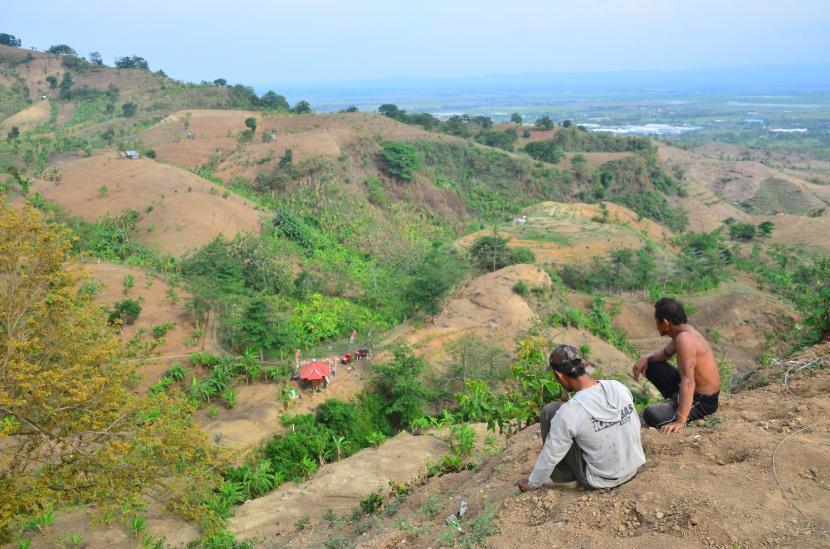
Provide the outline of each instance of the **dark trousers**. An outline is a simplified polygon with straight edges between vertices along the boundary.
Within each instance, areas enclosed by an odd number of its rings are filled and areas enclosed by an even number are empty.
[[[551,476],[551,480],[557,483],[577,481],[581,485],[588,488],[592,488],[587,481],[585,473],[586,465],[582,451],[574,441],[569,450],[564,457],[556,466]],[[563,403],[555,401],[544,406],[541,412],[540,419],[540,427],[543,443],[545,443],[550,430],[550,423],[553,418]]]
[[[648,364],[645,374],[647,379],[653,383],[665,400],[662,402],[646,408],[643,413],[643,418],[646,424],[651,427],[659,427],[676,419],[676,415],[679,404],[679,391],[681,379],[678,369],[665,362],[653,362]],[[692,405],[686,422],[697,420],[713,413],[717,410],[719,393],[709,395],[694,393]]]

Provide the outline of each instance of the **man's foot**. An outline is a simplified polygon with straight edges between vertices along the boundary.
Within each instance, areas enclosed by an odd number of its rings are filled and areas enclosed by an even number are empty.
[[[547,479],[543,484],[543,486],[551,488],[570,489],[576,489],[580,486],[577,480],[567,481],[569,480],[559,480]]]

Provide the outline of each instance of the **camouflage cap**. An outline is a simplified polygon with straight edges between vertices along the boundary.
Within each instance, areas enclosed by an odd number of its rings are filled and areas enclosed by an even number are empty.
[[[584,363],[583,355],[580,349],[571,345],[562,344],[557,346],[550,355],[549,362],[549,369],[570,370],[570,366],[577,361]]]

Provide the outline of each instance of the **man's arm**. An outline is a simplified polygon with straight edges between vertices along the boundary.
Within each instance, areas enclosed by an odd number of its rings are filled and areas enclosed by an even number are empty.
[[[695,372],[697,353],[691,340],[680,335],[676,344],[677,352],[677,359],[678,367],[681,379],[679,390],[679,398],[675,421],[664,425],[659,429],[663,433],[669,433],[678,431],[685,427],[691,409],[695,387]]]
[[[650,362],[658,362],[670,360],[669,359],[676,354],[676,346],[674,341],[672,339],[664,348],[658,349],[648,354],[642,356],[634,366],[632,372],[634,379],[639,381],[639,376],[643,374]]]

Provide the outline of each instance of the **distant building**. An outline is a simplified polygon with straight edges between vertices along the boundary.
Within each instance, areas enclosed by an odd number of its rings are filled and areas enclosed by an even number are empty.
[[[128,150],[124,152],[125,156],[129,159],[139,159],[141,156],[139,152],[132,150]]]
[[[299,368],[299,379],[311,388],[316,388],[322,385],[327,385],[329,381],[329,377],[330,373],[328,365],[318,361],[314,361]]]

